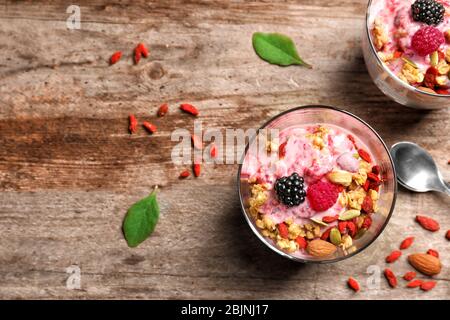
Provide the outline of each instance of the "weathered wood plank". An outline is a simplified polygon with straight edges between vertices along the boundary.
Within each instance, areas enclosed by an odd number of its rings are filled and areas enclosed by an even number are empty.
[[[438,218],[444,231],[450,227],[449,198],[432,194],[413,194],[401,189],[393,218],[380,238],[364,252],[347,261],[331,265],[298,265],[280,258],[263,247],[251,233],[242,216],[236,192],[237,165],[206,165],[199,179],[177,180],[182,167],[171,164],[170,153],[175,143],[169,138],[175,128],[193,129],[193,119],[176,110],[180,102],[189,101],[200,107],[203,125],[222,129],[258,127],[270,117],[291,107],[304,104],[327,104],[342,107],[367,120],[389,144],[402,140],[412,140],[427,148],[436,159],[446,179],[450,180],[448,165],[450,110],[427,112],[406,109],[388,100],[373,84],[365,69],[360,47],[365,1],[290,1],[281,3],[208,1],[200,2],[123,1],[111,3],[81,0],[82,30],[67,30],[65,23],[69,2],[34,1],[6,2],[0,5],[0,97],[0,284],[0,298],[201,298],[396,299],[400,298],[427,299],[450,298],[448,267],[440,274],[438,287],[426,294],[419,290],[389,289],[382,277],[379,289],[368,290],[366,268],[372,264],[384,269],[384,256],[408,235],[417,235],[416,251],[425,251],[431,247],[441,252],[444,265],[450,265],[446,241],[442,233],[432,234],[420,229],[413,220],[417,213],[426,213]],[[156,183],[160,186],[161,220],[153,236],[137,249],[128,249],[121,233],[121,221],[129,205],[149,192]],[[298,43],[300,55],[315,66],[313,70],[270,66],[256,57],[251,46],[251,34],[256,31],[276,31],[288,34]],[[127,117],[129,113],[154,121],[160,130],[150,138],[142,129],[135,137],[127,134]],[[131,50],[139,40],[149,43],[152,56],[135,67],[132,63]],[[65,271],[71,264],[81,267],[82,290],[67,290],[65,283],[68,275]],[[356,296],[344,286],[348,275],[356,276],[366,289]],[[108,67],[108,57],[116,50],[124,50],[124,58],[118,65]],[[156,108],[164,101],[171,105],[170,113],[160,120],[155,117]],[[399,275],[411,269],[404,260],[392,267]]]

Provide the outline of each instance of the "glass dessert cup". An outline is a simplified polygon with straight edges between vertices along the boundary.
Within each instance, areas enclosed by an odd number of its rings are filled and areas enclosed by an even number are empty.
[[[362,50],[367,69],[376,86],[387,96],[396,102],[409,107],[421,109],[438,109],[450,107],[450,94],[437,94],[423,91],[399,79],[381,60],[373,43],[371,32],[375,18],[375,12],[374,7],[380,4],[381,0],[369,0],[366,15],[366,20],[364,28],[364,33],[362,39]]]
[[[332,254],[325,257],[312,256],[300,250],[289,252],[278,247],[271,238],[263,236],[262,231],[256,224],[256,220],[250,212],[249,200],[251,196],[251,184],[243,173],[246,157],[258,139],[256,136],[247,144],[242,163],[239,167],[238,174],[238,189],[242,211],[251,229],[262,242],[272,250],[282,256],[298,262],[309,263],[328,263],[340,261],[350,257],[364,250],[381,234],[388,222],[394,209],[397,191],[396,175],[392,159],[387,147],[379,135],[365,122],[349,112],[326,106],[304,106],[291,109],[274,117],[261,127],[260,131],[276,129],[280,131],[289,128],[308,125],[328,125],[341,128],[358,138],[370,151],[373,158],[373,162],[380,166],[383,180],[380,186],[380,197],[377,203],[378,209],[372,216],[372,225],[359,237],[354,239],[351,247],[346,250],[338,250]]]

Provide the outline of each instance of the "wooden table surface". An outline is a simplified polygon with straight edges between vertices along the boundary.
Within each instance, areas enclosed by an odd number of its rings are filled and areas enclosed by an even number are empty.
[[[223,1],[81,1],[81,30],[68,30],[66,8],[74,1],[0,1],[0,298],[81,298],[157,298],[392,299],[450,299],[450,243],[444,239],[445,230],[450,229],[449,198],[435,193],[416,194],[400,189],[393,217],[383,234],[363,253],[340,263],[324,265],[302,265],[283,259],[265,248],[251,232],[241,213],[236,188],[237,165],[209,165],[204,167],[201,177],[181,181],[176,177],[184,167],[171,162],[171,133],[176,128],[192,129],[193,119],[177,110],[180,102],[191,102],[199,107],[202,121],[209,127],[246,129],[258,127],[270,117],[295,106],[307,104],[324,104],[342,107],[369,122],[390,145],[401,140],[410,140],[422,145],[432,154],[446,179],[450,179],[449,152],[450,109],[428,112],[405,108],[389,100],[375,87],[366,71],[360,46],[366,2],[362,0],[257,2]],[[390,289],[381,275],[378,289],[367,289],[367,267],[385,268],[384,258],[405,236],[417,236],[413,251],[426,251],[429,247],[440,251],[444,268],[433,291],[407,290],[402,279],[398,289]],[[129,206],[149,192],[156,183],[160,188],[161,218],[154,234],[136,249],[128,248],[121,232],[122,220]],[[261,61],[252,50],[251,35],[257,31],[286,33],[294,39],[303,58],[315,66],[311,70],[299,67],[280,68]],[[129,113],[154,121],[160,129],[152,138],[142,130],[131,137],[127,132],[127,117]],[[440,220],[442,230],[437,233],[426,232],[413,221],[416,214],[426,214]],[[136,66],[132,63],[132,49],[140,40],[150,45],[151,55]],[[69,266],[80,267],[82,288],[72,290],[67,284]],[[356,295],[346,287],[346,280],[351,274],[361,282],[362,291]],[[170,114],[160,120],[155,117],[156,108],[163,102],[171,104]],[[116,49],[125,52],[121,62],[108,67],[108,58]],[[391,268],[400,275],[410,269],[405,256]]]

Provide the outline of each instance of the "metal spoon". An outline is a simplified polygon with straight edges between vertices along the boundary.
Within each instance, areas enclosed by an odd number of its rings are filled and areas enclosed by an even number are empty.
[[[401,185],[408,189],[417,192],[438,191],[450,195],[450,188],[444,181],[433,159],[429,153],[416,144],[409,142],[398,142],[392,146],[390,151],[393,159],[396,170],[398,181]]]

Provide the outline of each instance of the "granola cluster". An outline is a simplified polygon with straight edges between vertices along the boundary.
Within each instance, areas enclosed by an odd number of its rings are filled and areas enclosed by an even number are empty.
[[[251,196],[249,200],[249,211],[262,235],[270,239],[282,250],[291,253],[298,251],[315,256],[327,256],[340,249],[345,255],[357,249],[353,245],[353,240],[362,236],[371,225],[371,215],[378,211],[377,204],[381,182],[379,166],[373,164],[368,153],[361,149],[356,149],[359,151],[352,156],[359,161],[359,169],[355,173],[336,168],[327,173],[323,179],[339,187],[339,196],[337,200],[342,208],[339,214],[332,216],[315,215],[306,219],[293,216],[287,217],[284,221],[277,223],[267,214],[262,213],[260,208],[266,203],[269,193],[273,192],[270,185],[251,180]],[[329,130],[323,126],[319,126],[311,133],[306,135],[313,147],[319,149],[321,153],[329,152],[327,144]],[[356,145],[352,136],[347,136],[349,140]],[[271,145],[272,151],[276,151]]]

